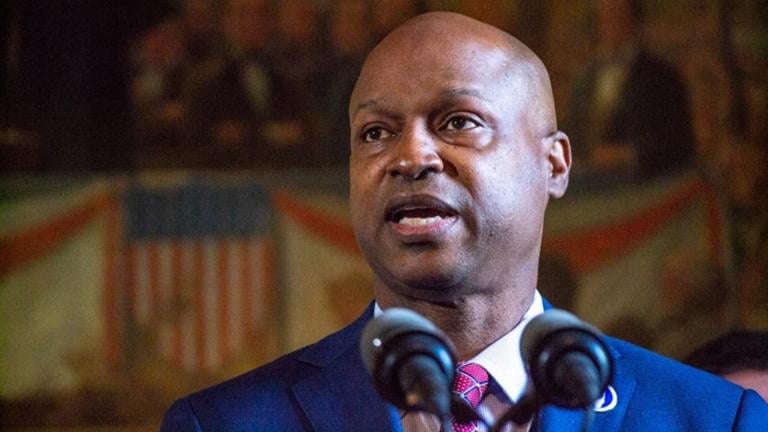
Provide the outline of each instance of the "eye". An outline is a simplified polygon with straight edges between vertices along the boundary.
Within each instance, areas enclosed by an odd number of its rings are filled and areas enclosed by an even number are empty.
[[[361,137],[364,142],[373,142],[386,139],[395,135],[393,133],[381,127],[372,127],[367,129],[362,133]]]
[[[469,117],[464,115],[457,115],[449,118],[445,124],[442,129],[450,131],[465,131],[473,129],[480,126],[480,123]]]

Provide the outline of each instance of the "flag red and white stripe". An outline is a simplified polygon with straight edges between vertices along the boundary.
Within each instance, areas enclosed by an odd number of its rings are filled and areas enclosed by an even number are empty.
[[[158,354],[188,371],[217,369],[248,342],[248,338],[264,326],[271,276],[272,261],[270,241],[259,235],[248,238],[225,238],[136,240],[130,244],[127,259],[127,306],[137,327],[155,336],[153,342]]]

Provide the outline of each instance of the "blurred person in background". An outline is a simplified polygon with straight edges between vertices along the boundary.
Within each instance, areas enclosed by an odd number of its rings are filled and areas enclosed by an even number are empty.
[[[372,29],[370,23],[370,10],[366,2],[355,0],[340,0],[332,3],[329,11],[328,24],[328,54],[324,68],[322,110],[325,114],[323,120],[325,127],[322,135],[325,148],[319,155],[318,162],[342,165],[347,162],[349,155],[348,143],[349,135],[348,100],[372,40]]]
[[[282,125],[274,121],[275,72],[270,53],[274,39],[275,10],[269,0],[228,0],[224,6],[222,22],[227,48],[224,54],[194,71],[186,98],[188,107],[185,122],[188,142],[194,145],[197,159],[191,165],[200,167],[247,168],[255,166],[282,165],[290,162],[293,156],[291,152],[294,142],[295,130],[281,130]]]
[[[185,120],[188,110],[186,96],[193,73],[221,53],[223,48],[218,12],[210,0],[184,0],[179,12],[147,30],[139,39],[133,49],[133,73],[131,85],[133,116],[137,131],[137,149],[135,156],[137,166],[144,168],[176,166],[184,161],[188,149],[186,145]]]
[[[140,38],[134,54],[135,74],[132,81],[131,93],[139,143],[137,147],[138,166],[146,167],[153,160],[162,164],[169,162],[164,158],[158,161],[158,155],[168,154],[171,159],[175,150],[183,144],[183,121],[185,113],[184,105],[181,99],[185,80],[189,67],[183,27],[179,19],[171,18],[152,28]]]
[[[745,388],[755,390],[764,400],[768,401],[768,330],[736,330],[709,341],[696,349],[685,358],[685,363],[720,376]]]
[[[273,92],[273,117],[280,123],[287,142],[300,148],[305,155],[316,155],[323,150],[323,141],[317,139],[321,126],[321,103],[323,84],[322,80],[324,61],[327,54],[321,47],[321,10],[315,0],[283,0],[278,3],[277,12],[277,40],[272,52],[272,61],[275,71]],[[297,165],[312,162],[310,157],[295,160]]]
[[[572,90],[565,122],[574,144],[575,155],[585,169],[575,175],[594,175],[600,178],[633,180],[644,179],[680,170],[686,167],[693,158],[695,149],[687,90],[682,78],[673,66],[652,53],[644,46],[641,35],[643,12],[640,0],[596,0],[597,57],[578,78]]]

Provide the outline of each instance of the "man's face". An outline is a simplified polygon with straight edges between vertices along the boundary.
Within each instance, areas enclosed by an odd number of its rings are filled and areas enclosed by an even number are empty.
[[[533,92],[517,61],[485,40],[466,41],[448,34],[444,37],[416,43],[398,37],[376,50],[364,68],[350,103],[351,145],[350,170],[350,197],[353,226],[363,253],[377,275],[377,289],[389,289],[409,298],[449,302],[478,290],[499,289],[517,284],[520,273],[536,269],[545,206],[548,200],[547,179],[551,170],[544,142],[529,119]]]

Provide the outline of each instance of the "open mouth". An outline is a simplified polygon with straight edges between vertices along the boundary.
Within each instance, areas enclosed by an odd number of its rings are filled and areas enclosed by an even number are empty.
[[[398,200],[389,205],[386,212],[386,220],[389,222],[409,226],[420,226],[429,225],[441,222],[442,220],[455,217],[457,212],[440,200],[430,197],[410,197],[403,200]]]

